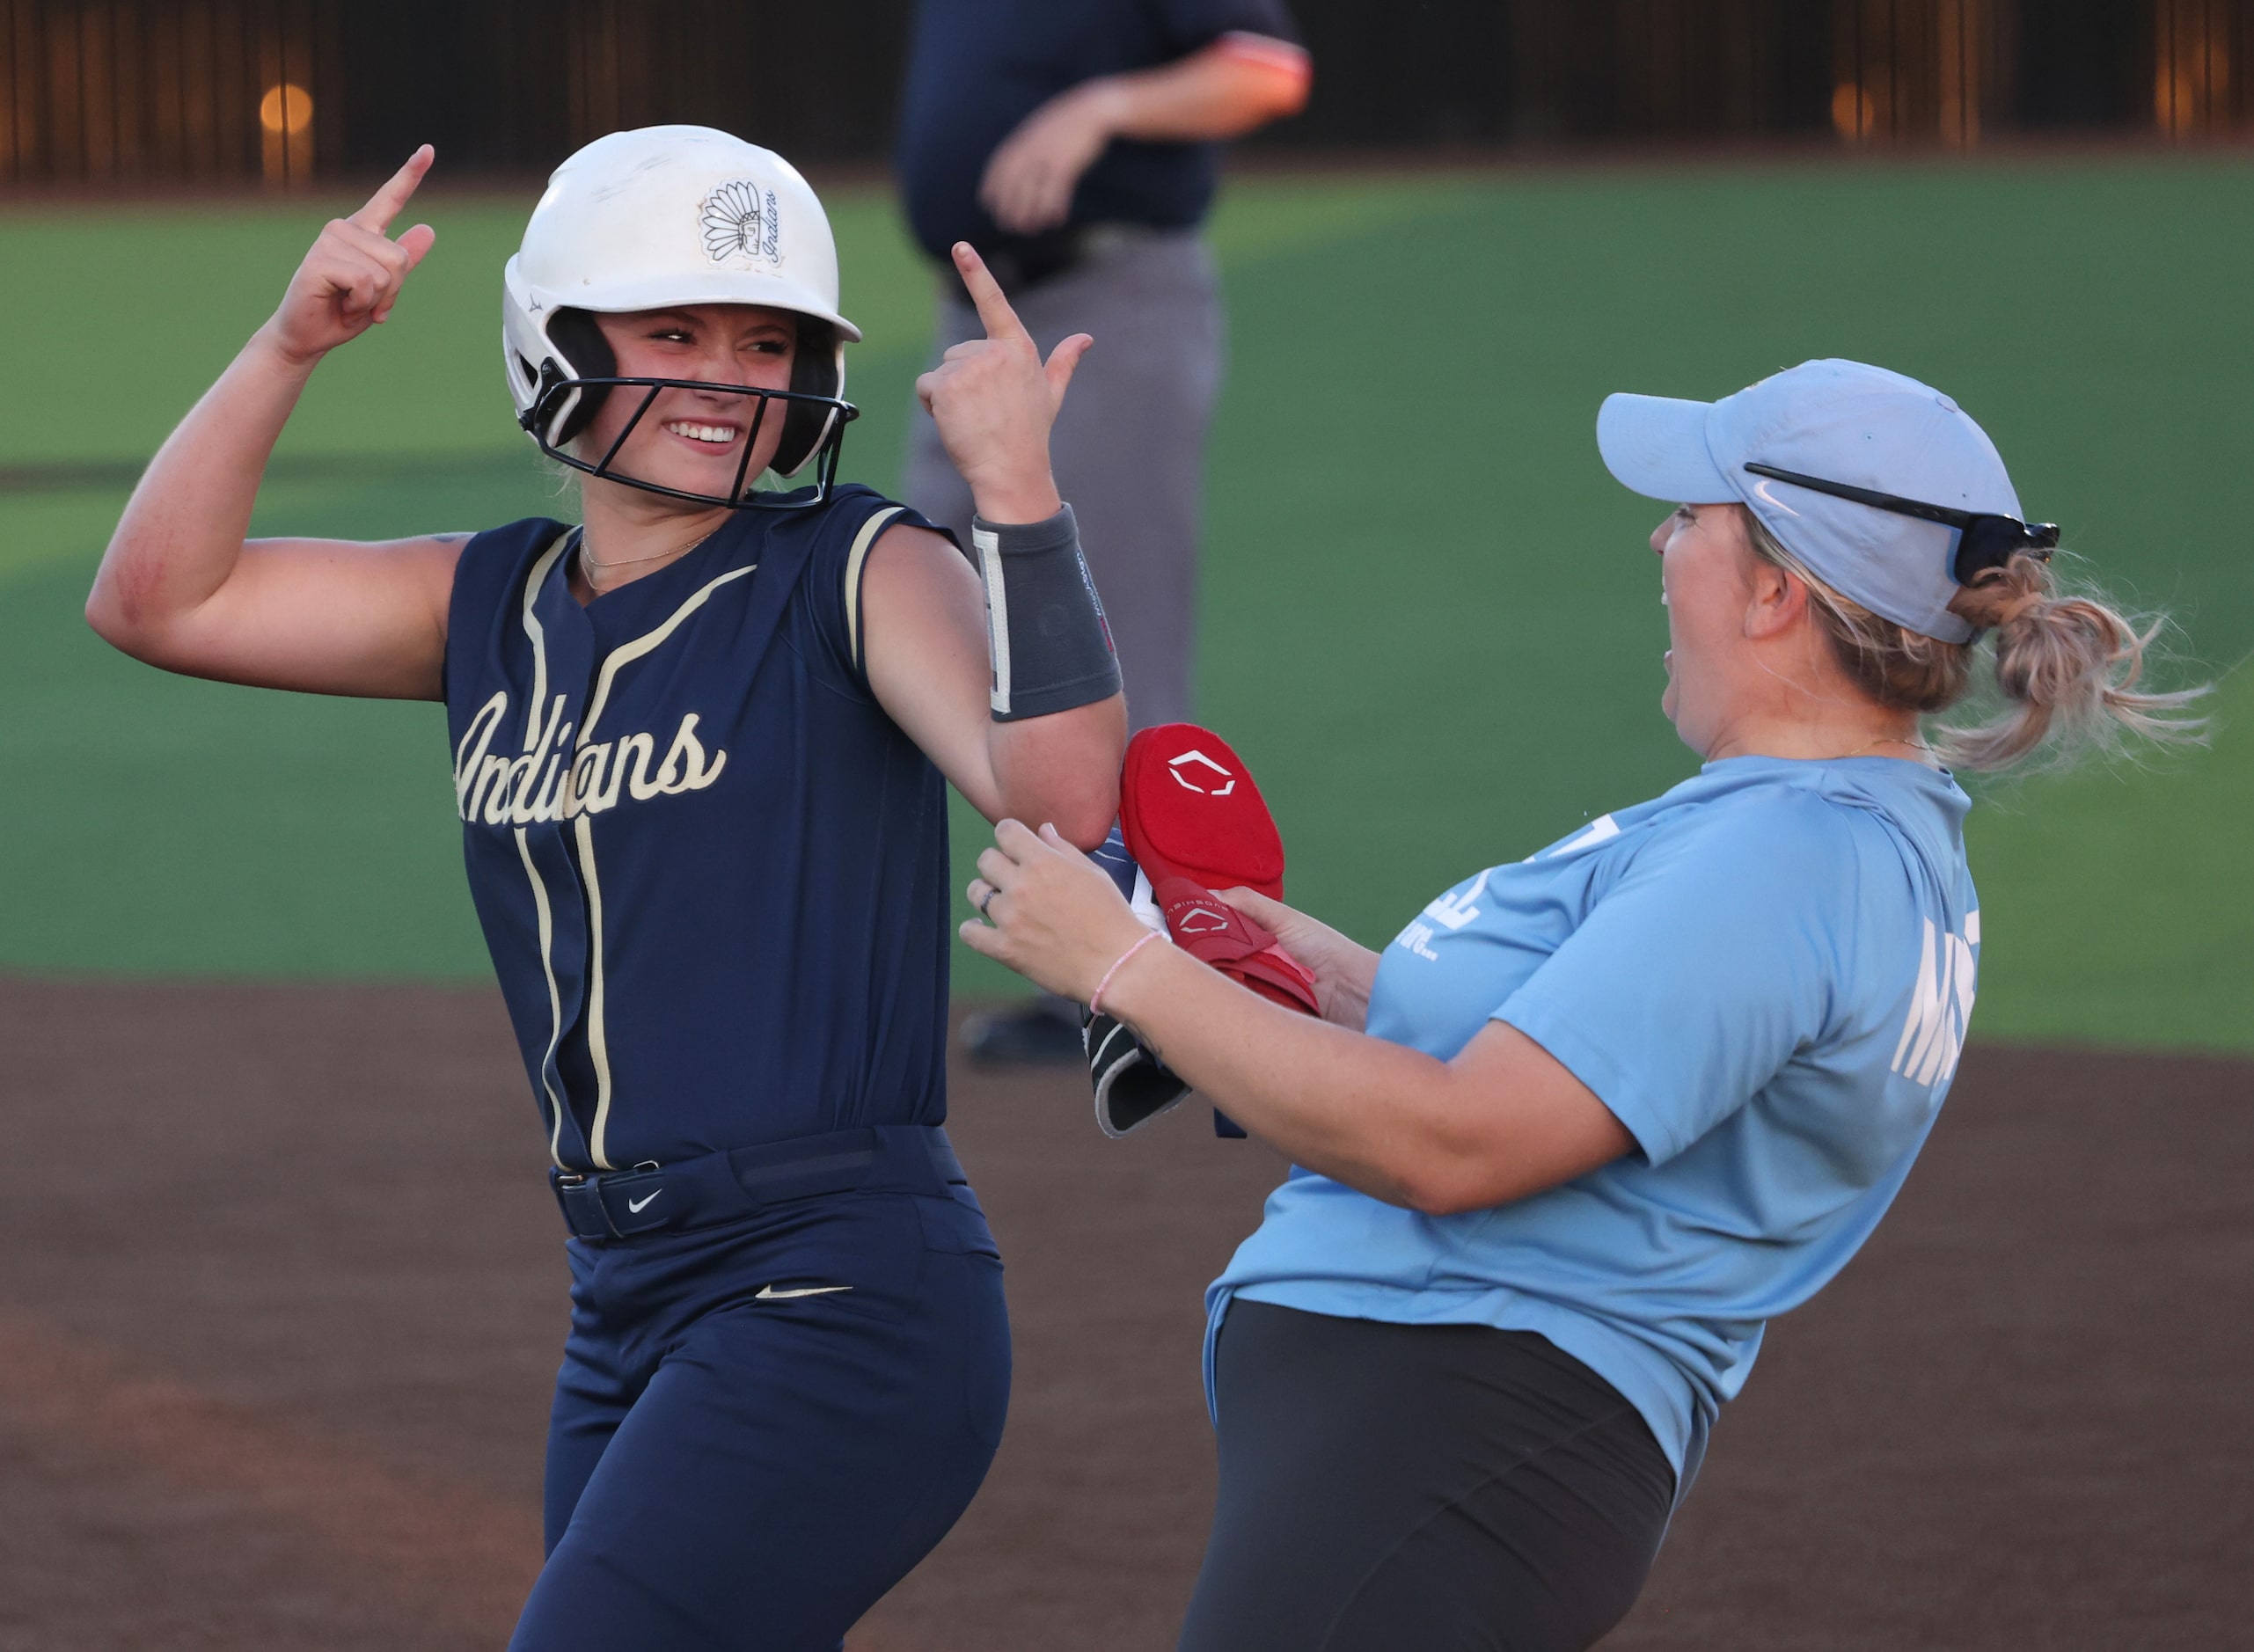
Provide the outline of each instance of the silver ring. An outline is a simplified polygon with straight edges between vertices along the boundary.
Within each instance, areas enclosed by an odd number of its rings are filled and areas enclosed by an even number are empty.
[[[978,907],[982,918],[986,918],[989,906],[1000,892],[998,888],[990,888],[989,894],[980,901]]]

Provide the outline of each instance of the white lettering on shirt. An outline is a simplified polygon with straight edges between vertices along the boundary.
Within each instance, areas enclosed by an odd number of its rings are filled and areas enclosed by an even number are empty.
[[[1428,904],[1423,913],[1453,932],[1460,930],[1480,916],[1480,909],[1475,903],[1485,888],[1492,869],[1482,873],[1475,881],[1460,893],[1445,893]]]
[[[1970,941],[1979,934],[1978,913],[1967,914],[1965,937],[1937,930],[1930,918],[1924,920],[1921,955],[1909,1009],[1890,1070],[1920,1085],[1932,1086],[1950,1078],[1958,1064],[1975,996],[1975,966]]]
[[[1597,846],[1619,836],[1620,829],[1613,815],[1608,813],[1597,818],[1580,832],[1561,844],[1526,858],[1529,863],[1538,859],[1562,859]]]
[[[1438,961],[1438,954],[1431,950],[1429,944],[1435,933],[1431,928],[1420,921],[1412,921],[1396,939],[1396,944],[1403,947],[1415,955],[1429,961]]]

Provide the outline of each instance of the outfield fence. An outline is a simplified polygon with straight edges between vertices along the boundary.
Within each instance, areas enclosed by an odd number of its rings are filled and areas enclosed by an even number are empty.
[[[0,0],[0,184],[106,187],[259,181],[277,189],[381,168],[427,137],[459,169],[538,172],[600,132],[667,120],[716,123],[812,161],[876,163],[887,155],[914,0]],[[1967,149],[2002,134],[2108,133],[2186,143],[2254,135],[2254,0],[1293,0],[1317,65],[1317,93],[1306,114],[1253,141],[1261,148],[1311,151],[1774,141],[1851,149],[1887,143]]]

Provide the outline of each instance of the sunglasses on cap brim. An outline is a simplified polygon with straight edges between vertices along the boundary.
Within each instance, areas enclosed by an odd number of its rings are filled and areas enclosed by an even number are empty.
[[[1972,586],[1983,573],[2007,567],[2012,557],[2022,553],[2046,561],[2060,539],[2060,529],[2055,523],[2030,523],[2001,514],[1968,512],[1750,462],[1743,467],[1749,472],[1889,512],[1947,526],[1958,531],[1959,540],[1952,565],[1952,576],[1959,585]]]

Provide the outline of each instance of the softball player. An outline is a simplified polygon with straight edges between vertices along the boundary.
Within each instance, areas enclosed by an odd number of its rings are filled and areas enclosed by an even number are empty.
[[[1997,768],[2060,734],[2125,729],[2180,737],[2182,699],[2133,689],[2144,636],[2101,603],[2058,593],[2047,561],[2058,530],[2027,524],[1996,450],[1948,397],[1877,368],[1819,361],[1710,405],[1614,396],[1598,426],[1605,461],[1628,487],[1684,504],[1655,531],[1672,645],[1663,709],[1705,765],[1663,797],[1604,815],[1524,861],[1490,867],[1434,899],[1380,955],[1248,889],[1230,897],[1316,973],[1327,1020],[1291,1013],[1163,945],[1153,946],[1106,876],[1054,836],[1005,822],[970,892],[995,927],[965,925],[970,944],[1133,1027],[1190,1084],[1296,1163],[1210,1296],[1207,1377],[1221,1458],[1217,1519],[1180,1644],[1194,1652],[1583,1648],[1632,1605],[1723,1403],[1741,1389],[1769,1318],[1806,1301],[1855,1254],[1899,1190],[1949,1088],[1974,998],[1981,923],[1959,830],[1969,800],[1936,758]],[[1983,635],[2009,712],[1991,726],[1923,733],[1920,720],[1962,695]]]
[[[720,132],[681,126],[611,135],[559,168],[504,275],[505,369],[523,428],[581,480],[583,528],[543,520],[381,544],[244,539],[263,464],[320,357],[387,317],[433,231],[385,234],[432,160],[424,149],[362,211],[324,230],[275,313],[161,450],[124,515],[88,603],[96,629],[124,650],[174,671],[303,691],[445,700],[471,887],[538,1100],[573,1267],[572,1319],[550,1428],[545,1509],[549,1557],[511,1644],[522,1648],[828,1648],[952,1524],[980,1482],[1002,1429],[1010,1361],[998,1255],[944,1132],[946,778],[991,816],[1028,813],[1094,844],[1112,821],[1125,722],[1117,671],[1072,523],[1048,476],[1047,432],[1086,336],[1043,361],[974,256],[962,255],[990,336],[959,347],[918,386],[977,496],[977,569],[912,513],[834,478],[846,404],[835,250],[816,197],[780,158]]]

